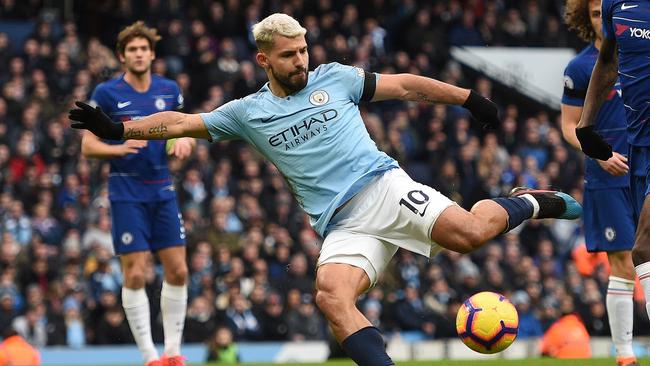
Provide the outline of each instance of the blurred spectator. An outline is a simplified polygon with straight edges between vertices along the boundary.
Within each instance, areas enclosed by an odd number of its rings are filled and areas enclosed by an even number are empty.
[[[82,248],[84,251],[88,251],[100,249],[107,251],[112,254],[114,251],[111,230],[111,222],[109,217],[105,215],[100,215],[94,225],[90,226],[86,231],[81,241]]]
[[[115,258],[111,259],[111,252],[110,252],[102,247],[95,250],[96,255],[93,261],[89,263],[89,266],[95,268],[90,272],[89,287],[92,295],[96,300],[100,298],[100,294],[105,291],[109,291],[114,293],[118,293],[122,285],[122,275]]]
[[[190,343],[208,341],[210,337],[215,331],[217,324],[217,320],[214,313],[214,307],[210,305],[207,299],[201,296],[200,296],[193,299],[187,311],[187,318],[185,326],[185,334],[184,341]]]
[[[480,32],[475,26],[475,19],[474,14],[470,11],[465,11],[463,14],[461,23],[453,28],[451,30],[449,34],[449,44],[456,46],[482,46],[484,43]]]
[[[0,293],[0,332],[3,332],[9,328],[13,320],[17,315],[15,308],[14,298],[8,290],[3,289]]]
[[[0,344],[0,366],[20,366],[24,365],[35,366],[40,366],[41,364],[40,354],[36,348],[32,345],[31,345],[13,329],[9,329],[2,333],[3,340]]]
[[[23,207],[23,203],[19,201],[13,201],[9,210],[5,215],[3,219],[3,227],[5,231],[12,235],[13,239],[21,245],[26,246],[31,239],[32,235],[31,219],[25,214]]]
[[[271,341],[280,341],[288,339],[288,333],[289,329],[286,321],[281,298],[278,293],[272,293],[268,295],[264,310],[260,317],[263,329],[262,328],[263,339]]]
[[[544,335],[540,347],[541,354],[555,358],[578,358],[582,359],[591,357],[591,350],[589,340],[589,334],[577,315],[573,314],[569,314],[562,317],[549,328]]]
[[[362,308],[362,312],[364,316],[368,319],[372,326],[376,327],[381,330],[382,306],[378,301],[373,300],[369,300],[364,303]]]
[[[306,256],[302,253],[296,253],[291,258],[286,276],[276,280],[275,286],[278,288],[283,288],[286,292],[290,289],[297,289],[302,294],[312,294],[314,285],[313,277],[309,277],[307,271],[307,261]]]
[[[74,348],[80,348],[86,345],[86,338],[83,320],[81,317],[81,311],[79,302],[72,298],[67,298],[63,305],[63,308],[65,320],[67,346]]]
[[[48,344],[47,327],[47,321],[45,313],[45,307],[42,305],[27,308],[25,315],[19,316],[14,319],[12,326],[20,336],[35,347],[43,347]]]
[[[415,330],[423,332],[429,338],[434,338],[436,334],[436,323],[438,320],[438,315],[426,309],[418,293],[418,287],[413,284],[408,284],[404,291],[404,299],[397,304],[395,308],[395,316],[398,326],[403,330]]]
[[[287,315],[287,322],[289,339],[293,341],[316,340],[325,340],[325,335],[326,324],[323,317],[320,313],[316,312],[316,308],[311,294],[303,294],[298,308],[290,310]]]
[[[96,344],[102,345],[109,344],[128,344],[133,343],[133,338],[125,318],[122,308],[117,305],[106,310],[102,318],[96,327],[95,340]]]
[[[517,337],[523,339],[531,337],[539,337],[543,335],[541,323],[531,309],[530,298],[526,292],[520,290],[513,294],[510,300],[516,308],[519,316],[519,325]]]
[[[232,331],[236,340],[259,340],[262,333],[259,321],[249,308],[249,305],[244,297],[240,295],[236,295],[231,301],[230,305],[226,310],[226,320],[229,327]]]
[[[239,358],[237,345],[233,341],[233,335],[229,327],[219,327],[211,340],[208,344],[208,354],[207,361],[217,364],[235,364],[239,363]]]

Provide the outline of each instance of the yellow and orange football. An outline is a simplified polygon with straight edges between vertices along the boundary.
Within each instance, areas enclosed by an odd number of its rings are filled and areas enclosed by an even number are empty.
[[[456,324],[458,334],[463,343],[476,352],[490,354],[502,351],[512,344],[517,336],[519,320],[517,311],[512,303],[502,295],[494,292],[480,292],[467,299],[460,308],[457,315]]]

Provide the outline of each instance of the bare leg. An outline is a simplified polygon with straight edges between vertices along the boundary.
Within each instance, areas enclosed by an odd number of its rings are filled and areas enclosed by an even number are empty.
[[[635,266],[637,266],[650,261],[650,200],[646,197],[640,215],[636,233],[635,244],[632,250],[632,259]]]
[[[378,330],[370,325],[371,324],[356,307],[355,303],[359,295],[365,291],[370,285],[370,279],[363,269],[346,264],[334,263],[327,263],[320,266],[317,273],[317,289],[316,302],[327,318],[335,337],[347,354],[360,366],[388,366],[395,365],[386,352],[384,340]]]
[[[346,264],[332,263],[326,263],[318,268],[316,283],[317,290],[316,299],[317,304],[326,317],[337,341],[341,342],[350,335],[363,328],[372,325],[359,310],[356,306],[356,300],[370,285],[370,280],[363,269]]]
[[[431,232],[431,239],[442,247],[461,253],[467,253],[479,248],[485,243],[503,232],[507,228],[508,215],[506,211],[502,206],[491,200],[483,200],[476,203],[469,212],[460,207],[455,205],[451,206],[444,210],[438,218]]]
[[[149,252],[141,251],[143,252],[134,252],[120,255],[120,259],[124,280],[124,287],[131,289],[140,289],[144,287],[145,283],[144,276],[146,267],[150,256]]]
[[[608,253],[608,258],[611,270],[611,275],[621,278],[634,281],[635,277],[634,267],[632,259],[631,251],[623,251],[619,252],[614,252]]]
[[[157,253],[164,268],[164,278],[167,283],[177,286],[183,286],[187,283],[188,270],[186,262],[186,250],[185,246],[175,246],[159,250]]]

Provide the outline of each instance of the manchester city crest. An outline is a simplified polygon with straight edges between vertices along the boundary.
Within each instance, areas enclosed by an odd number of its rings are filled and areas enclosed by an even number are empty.
[[[318,90],[313,92],[312,92],[309,98],[310,103],[316,106],[320,106],[326,104],[329,100],[329,96],[327,92],[323,90]]]

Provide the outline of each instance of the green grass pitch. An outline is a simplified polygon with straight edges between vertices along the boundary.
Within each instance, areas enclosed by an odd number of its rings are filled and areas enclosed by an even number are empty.
[[[567,360],[545,359],[539,358],[537,359],[509,360],[494,360],[482,361],[478,360],[466,361],[452,361],[448,360],[436,361],[401,362],[397,362],[397,366],[478,366],[571,366],[616,366],[615,359],[611,358]],[[290,363],[284,365],[291,366],[355,366],[353,362],[340,361],[323,363]],[[650,365],[650,358],[639,359],[640,365]],[[276,366],[280,364],[243,364],[249,366]],[[224,364],[218,364],[211,363],[202,365],[192,365],[195,366],[219,366]]]
[[[546,358],[534,358],[530,359],[506,360],[501,359],[491,360],[473,360],[455,361],[449,360],[397,362],[397,366],[616,366],[616,362],[614,358],[597,358],[591,359],[561,360]],[[357,366],[351,361],[330,361],[322,363],[266,363],[262,364],[256,363],[244,363],[238,365],[249,366]],[[642,366],[650,366],[650,358],[640,358],[638,363]],[[222,366],[227,364],[209,363],[202,364],[190,364],[187,366]],[[141,364],[123,365],[113,365],[116,366],[141,366]]]

